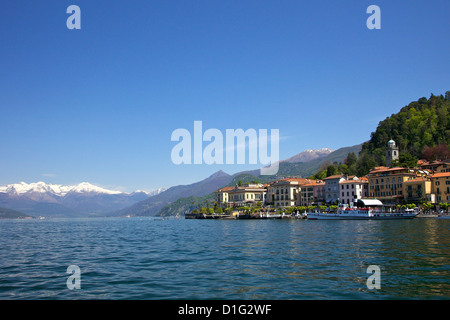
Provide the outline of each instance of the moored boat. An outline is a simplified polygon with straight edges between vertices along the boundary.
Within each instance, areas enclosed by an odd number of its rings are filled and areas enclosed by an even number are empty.
[[[358,202],[358,207],[341,207],[335,212],[313,212],[307,214],[307,219],[312,220],[367,220],[372,219],[376,220],[395,219],[411,219],[417,216],[418,212],[416,209],[406,209],[399,211],[392,211],[384,207],[382,203],[378,200],[360,200]]]

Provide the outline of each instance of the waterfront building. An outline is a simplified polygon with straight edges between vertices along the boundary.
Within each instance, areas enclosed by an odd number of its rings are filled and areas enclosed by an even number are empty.
[[[369,180],[369,197],[379,199],[386,205],[396,205],[401,203],[404,198],[403,192],[404,188],[403,184],[407,181],[417,178],[419,176],[426,176],[429,172],[422,170],[412,169],[400,167],[389,168],[387,167],[376,167],[371,170],[367,176]]]
[[[225,187],[215,191],[215,199],[217,202],[219,206],[226,206],[228,203],[229,195],[229,191],[233,190],[235,188],[233,187]]]
[[[322,179],[325,183],[325,202],[329,204],[335,203],[339,203],[340,200],[339,185],[340,182],[345,180],[348,178],[344,175],[333,175]]]
[[[311,180],[302,178],[288,178],[284,179],[281,179],[271,183],[268,188],[267,197],[266,202],[272,204],[276,207],[288,207],[295,206],[298,198],[300,197],[301,187],[311,182]]]
[[[230,190],[227,191],[228,195],[228,200],[227,204],[229,204],[233,206],[254,205],[260,201],[262,205],[265,202],[266,198],[267,189],[265,185],[259,184],[246,184],[241,186],[236,186]]]
[[[303,206],[320,205],[325,202],[325,182],[318,180],[314,180],[309,183],[305,184],[300,187],[300,193],[298,193],[296,204],[298,206]]]
[[[351,205],[357,201],[357,199],[368,198],[368,189],[369,182],[366,177],[359,178],[354,176],[339,182],[340,194],[340,203],[345,204]]]
[[[403,194],[405,202],[410,203],[420,203],[424,201],[435,203],[435,197],[431,190],[432,184],[429,177],[425,176],[420,176],[404,182],[403,185]]]
[[[430,178],[431,182],[431,186],[432,192],[435,196],[435,203],[450,203],[450,172],[438,172],[433,174]]]

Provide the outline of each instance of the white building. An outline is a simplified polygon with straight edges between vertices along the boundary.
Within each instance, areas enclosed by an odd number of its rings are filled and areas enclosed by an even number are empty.
[[[357,201],[357,199],[366,198],[369,196],[368,187],[369,183],[367,178],[352,177],[351,179],[341,181],[339,184],[340,192],[340,203],[350,205]]]
[[[334,203],[339,203],[340,199],[340,194],[339,183],[347,178],[343,175],[333,175],[323,179],[325,183],[325,202],[329,204]]]

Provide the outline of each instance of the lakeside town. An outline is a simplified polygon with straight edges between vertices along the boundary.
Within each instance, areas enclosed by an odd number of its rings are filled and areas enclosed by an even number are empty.
[[[416,167],[411,168],[394,166],[399,157],[400,153],[395,141],[391,140],[387,143],[386,152],[386,166],[373,167],[367,175],[360,177],[353,175],[338,174],[329,176],[320,180],[292,177],[280,179],[266,184],[245,184],[224,187],[215,191],[215,200],[187,214],[185,218],[235,218],[239,217],[254,218],[282,217],[291,218],[304,218],[307,211],[317,210],[331,212],[336,211],[339,207],[352,208],[372,200],[376,200],[391,211],[406,209],[415,209],[423,216],[436,216],[440,214],[446,214],[450,204],[450,159],[433,161],[419,160]]]

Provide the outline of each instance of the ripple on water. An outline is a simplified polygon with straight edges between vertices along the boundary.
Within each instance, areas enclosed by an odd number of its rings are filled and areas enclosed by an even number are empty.
[[[91,219],[32,221],[0,221],[0,298],[7,299],[368,299],[391,298],[448,298],[450,290],[449,221],[422,219],[403,221],[291,221],[278,220],[220,221],[199,220],[157,221],[150,219]],[[373,264],[381,267],[382,290],[377,291],[366,289],[367,267]],[[68,265],[77,264],[81,270],[81,290],[68,290],[66,285]]]

